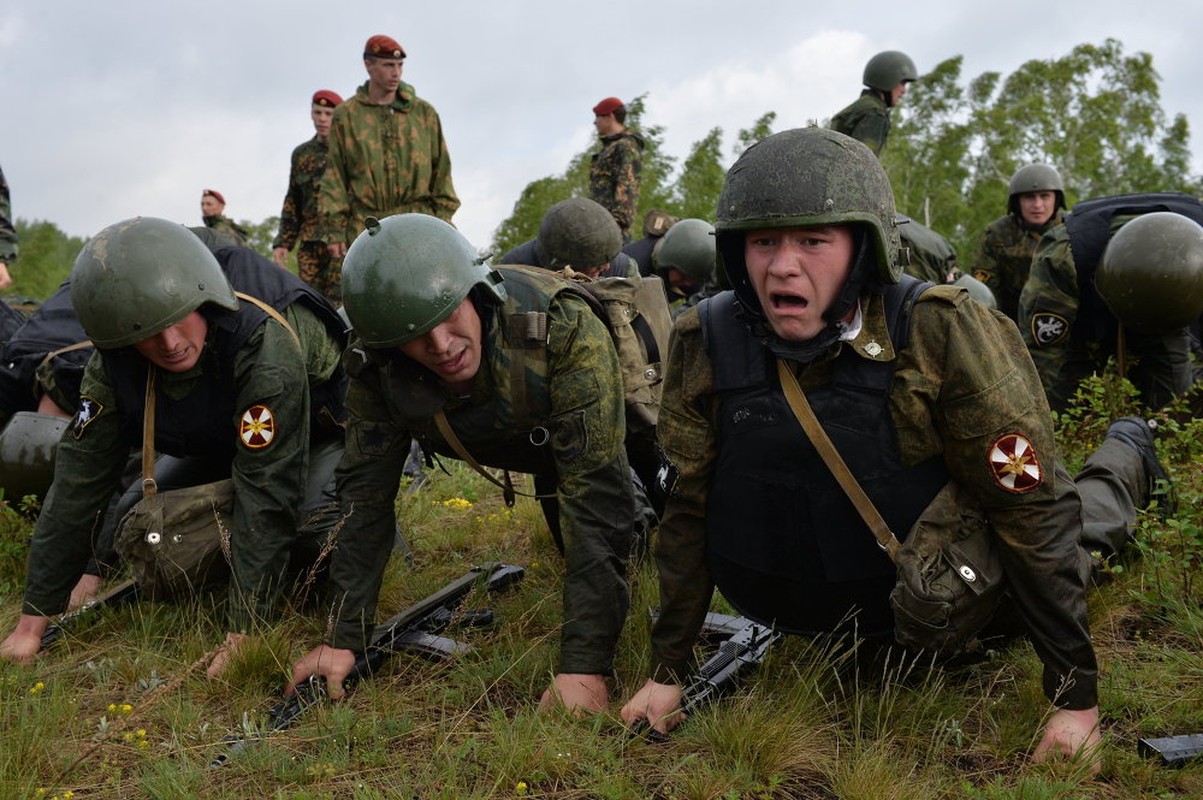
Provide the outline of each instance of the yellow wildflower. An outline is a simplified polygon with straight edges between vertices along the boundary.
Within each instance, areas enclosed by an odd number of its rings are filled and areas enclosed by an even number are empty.
[[[38,681],[29,689],[29,695],[36,696],[40,694],[45,690],[45,686],[44,682]]]
[[[528,784],[524,781],[520,781],[516,784],[515,791],[517,796],[525,796],[528,792]]]

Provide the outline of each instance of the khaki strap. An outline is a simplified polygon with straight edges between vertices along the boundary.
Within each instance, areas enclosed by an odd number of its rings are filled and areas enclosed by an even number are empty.
[[[257,306],[278,322],[289,332],[299,349],[303,350],[299,336],[283,315],[279,313],[276,309],[258,298],[242,292],[236,291],[235,294],[238,298],[243,299]]]
[[[154,446],[155,410],[155,368],[153,364],[148,364],[148,370],[146,390],[144,405],[144,418],[142,452],[142,488],[144,497],[149,497],[157,494],[157,485],[154,479],[154,470],[155,450]]]
[[[892,561],[896,561],[899,542],[853,475],[815,416],[791,369],[783,360],[777,359],[777,365],[779,378],[788,404],[814,446],[876,539],[879,545],[890,557]]]
[[[93,346],[92,340],[85,340],[48,352],[40,363],[40,366],[46,364],[55,358],[66,353],[71,352]]]
[[[482,467],[466,449],[451,427],[444,413],[441,409],[434,413],[434,420],[438,429],[446,442],[450,445],[460,459],[469,464],[474,470],[503,491],[503,498],[508,508],[514,505],[516,495],[538,499],[547,499],[556,495],[541,495],[534,493],[527,493],[515,489],[508,470],[503,470],[504,482],[500,481]]]

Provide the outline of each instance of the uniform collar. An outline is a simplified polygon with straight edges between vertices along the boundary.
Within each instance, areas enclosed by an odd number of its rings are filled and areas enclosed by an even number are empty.
[[[893,360],[896,354],[888,332],[888,324],[885,312],[884,294],[874,292],[862,297],[858,302],[855,315],[846,332],[840,338],[852,352],[870,361],[885,362]]]

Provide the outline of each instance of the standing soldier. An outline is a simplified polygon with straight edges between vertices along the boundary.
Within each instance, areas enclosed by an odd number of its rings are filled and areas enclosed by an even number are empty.
[[[202,195],[201,206],[203,219],[205,226],[229,238],[233,243],[244,247],[248,245],[248,232],[223,214],[226,203],[222,194],[216,190],[210,189],[204,189]]]
[[[327,506],[333,492],[333,472],[341,452],[343,322],[323,298],[299,279],[244,247],[224,247],[212,252],[188,229],[166,220],[145,217],[112,224],[90,240],[75,261],[70,292],[79,321],[96,348],[84,372],[78,410],[56,449],[55,480],[38,519],[31,542],[22,616],[0,648],[0,658],[26,662],[36,654],[50,617],[62,612],[91,555],[93,525],[118,487],[129,450],[143,445],[149,426],[158,457],[154,477],[159,489],[232,481],[233,506],[227,520],[231,573],[226,644],[209,669],[215,675],[260,619],[271,616],[290,567],[312,565],[335,521],[333,515],[312,513]],[[161,541],[148,532],[144,538],[152,547]]]
[[[1044,234],[1033,257],[1031,272],[1020,296],[1018,324],[1041,379],[1050,405],[1055,411],[1067,406],[1083,377],[1103,371],[1109,359],[1115,357],[1149,408],[1159,408],[1191,386],[1188,327],[1203,309],[1203,202],[1187,194],[1167,192],[1103,197],[1077,203],[1062,224]],[[1147,215],[1155,218],[1122,235],[1131,224]],[[1103,266],[1110,266],[1109,281],[1101,281]]]
[[[292,154],[289,185],[282,207],[278,234],[273,242],[273,258],[280,267],[287,267],[288,252],[299,242],[297,253],[298,271],[301,279],[319,291],[335,306],[341,303],[339,284],[341,264],[330,256],[325,243],[318,237],[318,195],[327,159],[328,141],[334,109],[342,103],[342,98],[331,90],[319,90],[312,96],[311,116],[316,136],[295,148]]]
[[[348,519],[331,565],[335,620],[327,641],[293,665],[294,684],[316,673],[326,678],[328,687],[338,687],[370,639],[382,576],[395,526],[395,496],[412,437],[420,439],[424,451],[534,475],[549,526],[562,544],[566,563],[559,667],[542,703],[599,712],[605,710],[614,650],[630,603],[625,576],[634,519],[632,484],[624,443],[624,391],[618,359],[608,330],[570,283],[537,269],[485,267],[468,241],[450,225],[426,215],[407,214],[369,223],[346,255],[343,279],[344,301],[355,335],[345,360],[349,372],[347,450],[339,467],[338,497]]]
[[[460,204],[452,182],[451,163],[438,114],[431,104],[417,97],[414,87],[401,80],[406,52],[393,38],[377,34],[366,41],[362,59],[369,79],[345,102],[335,109],[330,131],[327,167],[322,178],[318,204],[319,238],[326,242],[332,258],[341,259],[368,216],[379,218],[407,212],[427,213],[449,222]]]
[[[830,128],[860,141],[879,156],[886,143],[890,129],[890,112],[907,92],[909,83],[918,79],[918,73],[912,58],[899,51],[884,51],[873,56],[866,64],[863,75],[864,90],[856,101],[839,112],[832,118]]]
[[[18,252],[18,240],[13,223],[11,209],[9,187],[1,169],[0,171],[0,291],[7,288],[12,284],[12,279],[9,273],[8,266],[17,259]]]
[[[1007,213],[990,224],[982,235],[974,276],[994,292],[1000,310],[1013,320],[1018,320],[1019,298],[1030,272],[1033,256],[1043,234],[1064,221],[1062,209],[1066,208],[1063,179],[1053,166],[1045,164],[1031,164],[1020,168],[1010,179]]]
[[[603,148],[591,156],[589,196],[611,213],[618,224],[624,241],[630,241],[630,233],[638,204],[641,176],[642,154],[645,144],[643,138],[625,127],[627,110],[622,101],[610,96],[593,107],[594,123]]]

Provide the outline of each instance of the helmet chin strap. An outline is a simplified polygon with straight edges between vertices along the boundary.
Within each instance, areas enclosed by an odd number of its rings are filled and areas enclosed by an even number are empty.
[[[855,224],[852,228],[854,237],[854,250],[852,267],[848,278],[837,297],[823,315],[828,324],[819,334],[805,341],[788,341],[777,336],[766,323],[762,315],[745,310],[739,313],[751,323],[751,330],[772,353],[781,358],[802,363],[810,363],[826,353],[839,338],[845,328],[841,322],[855,307],[866,286],[879,290],[875,263],[866,226]]]

